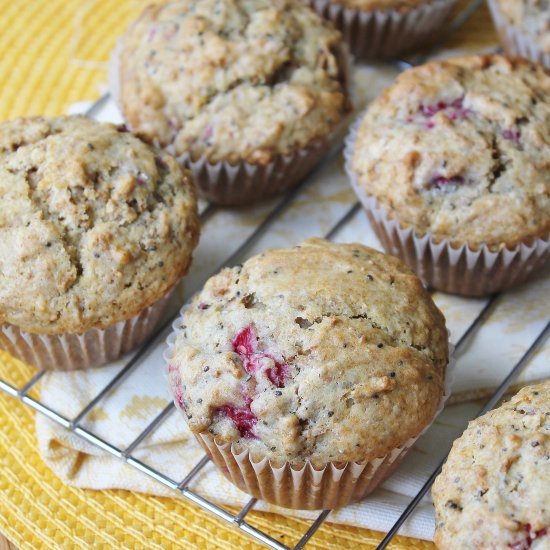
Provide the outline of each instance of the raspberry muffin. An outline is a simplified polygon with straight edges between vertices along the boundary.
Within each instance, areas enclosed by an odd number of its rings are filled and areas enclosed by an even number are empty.
[[[79,117],[21,118],[0,124],[0,271],[2,278],[0,289],[0,347],[16,356],[41,368],[68,370],[98,365],[114,359],[138,345],[154,327],[171,290],[187,271],[199,232],[195,198],[190,178],[169,155],[151,147],[114,126]]]
[[[511,55],[518,55],[543,64],[550,69],[550,5],[547,0],[488,0],[494,22],[506,52]]]
[[[210,279],[185,312],[169,342],[167,354],[171,387],[178,407],[183,411],[191,430],[228,479],[254,496],[285,507],[317,509],[338,507],[366,495],[396,466],[419,434],[431,423],[442,402],[448,357],[447,333],[444,318],[416,276],[399,260],[358,244],[333,244],[320,239],[309,239],[296,248],[270,250],[247,261],[243,266],[226,269]]]
[[[296,184],[322,156],[328,144],[328,138],[350,108],[346,88],[346,61],[340,33],[297,0],[179,0],[148,7],[121,39],[116,57],[119,61],[114,80],[121,111],[129,126],[142,137],[173,152],[183,164],[193,171],[200,193],[207,199],[220,204],[240,204],[253,202]]]
[[[511,401],[471,422],[465,432],[454,444],[448,459],[432,490],[436,511],[436,525],[435,542],[439,549],[482,549],[547,550],[550,546],[550,381],[542,384],[523,388]]]
[[[387,59],[414,52],[433,43],[445,28],[450,19],[456,0],[306,0],[306,2],[321,15],[332,22],[342,33],[354,57],[359,60]]]
[[[346,147],[347,167],[352,183],[367,210],[372,223],[386,250],[403,258],[429,285],[442,290],[469,295],[482,295],[498,291],[519,283],[548,259],[550,222],[550,170],[547,160],[550,154],[550,75],[539,65],[495,55],[465,57],[433,62],[404,72],[370,107],[352,132]]]

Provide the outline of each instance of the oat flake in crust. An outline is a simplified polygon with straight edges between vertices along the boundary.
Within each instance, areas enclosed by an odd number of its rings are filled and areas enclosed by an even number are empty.
[[[296,248],[270,250],[247,261],[242,267],[226,269],[210,279],[184,315],[184,327],[178,334],[170,364],[170,381],[177,405],[185,410],[192,432],[213,434],[218,441],[234,442],[260,456],[291,463],[366,460],[382,456],[418,434],[433,418],[444,392],[444,377],[448,359],[447,336],[444,318],[413,272],[395,258],[358,244],[333,244],[320,239],[309,239]]]
[[[435,541],[438,548],[448,550],[498,550],[502,549],[523,550],[548,550],[550,546],[550,381],[538,385],[525,387],[507,403],[471,422],[462,436],[454,442],[450,455],[432,490],[436,511],[436,526]]]
[[[548,0],[497,0],[500,12],[504,15],[508,22],[518,28],[526,35],[532,38],[540,47],[545,53],[550,53],[550,4]]]
[[[276,154],[287,154],[327,137],[339,122],[349,107],[344,82],[344,63],[340,34],[299,0],[180,0],[163,5],[150,6],[125,34],[121,43],[119,100],[123,114],[131,127],[143,137],[162,146],[172,145],[177,155],[189,152],[193,159],[206,155],[211,162],[244,160],[257,164],[268,164]]]
[[[514,60],[499,56],[474,56],[433,62],[407,71],[372,104],[361,124],[355,143],[352,168],[364,192],[375,196],[403,224],[413,226],[419,235],[427,232],[458,243],[466,242],[473,248],[485,243],[492,247],[509,246],[537,237],[546,237],[550,228],[550,77],[542,67],[523,60]]]
[[[128,133],[118,131],[114,125],[104,124],[80,116],[52,118],[20,118],[0,124],[0,271],[2,278],[0,289],[0,323],[10,323],[32,333],[58,334],[64,332],[83,332],[94,327],[101,328],[134,315],[163,296],[187,271],[199,232],[195,197],[189,177],[170,156],[147,145]]]

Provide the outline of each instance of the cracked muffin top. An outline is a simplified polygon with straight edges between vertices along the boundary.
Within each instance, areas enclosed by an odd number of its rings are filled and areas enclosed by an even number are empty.
[[[374,196],[402,223],[412,226],[420,235],[428,232],[456,243],[468,243],[472,249],[484,243],[492,248],[511,247],[519,242],[548,235],[550,226],[550,76],[542,67],[526,61],[498,56],[473,56],[433,62],[407,71],[371,105],[360,125],[354,147],[351,167],[361,191]]]
[[[368,11],[379,11],[394,10],[403,13],[427,4],[442,1],[440,0],[328,0],[332,3],[340,4],[350,8]]]
[[[497,0],[500,11],[509,22],[535,41],[546,53],[550,53],[550,4],[548,0]]]
[[[454,444],[448,459],[432,490],[436,511],[436,524],[435,543],[441,549],[498,550],[504,548],[519,550],[547,550],[550,546],[550,381],[542,384],[524,388],[507,403],[471,422],[465,432]]]
[[[275,155],[292,153],[297,149],[326,138],[338,124],[349,107],[346,91],[345,64],[340,34],[299,0],[179,0],[168,4],[149,6],[121,39],[118,78],[120,107],[131,128],[147,140],[164,147],[169,146],[178,156],[188,152],[194,159],[205,155],[211,162],[244,160],[257,164],[268,164]]]
[[[145,144],[131,134],[120,131],[114,126],[79,116],[52,118],[20,118],[0,124],[0,271],[2,278],[0,289],[0,323],[9,323],[33,333],[83,332],[94,327],[101,328],[132,316],[162,297],[187,271],[199,232],[195,197],[189,175],[183,172],[172,157]]]
[[[170,358],[169,377],[177,405],[184,410],[193,433],[211,433],[217,441],[232,442],[249,449],[253,455],[266,456],[275,461],[325,463],[329,461],[356,461],[379,458],[418,434],[432,420],[443,395],[448,352],[447,335],[444,318],[415,274],[397,259],[358,244],[333,244],[320,239],[309,239],[295,248],[271,250],[248,260],[243,266],[224,270],[210,279],[186,312]]]

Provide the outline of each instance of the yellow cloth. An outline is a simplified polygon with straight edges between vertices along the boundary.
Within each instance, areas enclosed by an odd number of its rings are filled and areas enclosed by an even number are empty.
[[[49,548],[86,548],[92,546],[118,548],[218,548],[242,550],[259,547],[250,538],[182,499],[154,497],[117,490],[95,491],[78,489],[64,485],[43,463],[36,449],[33,412],[26,406],[5,395],[0,395],[0,531],[22,549]],[[323,526],[307,547],[314,549],[341,549],[374,546],[381,535],[364,529],[327,524]],[[250,513],[249,522],[287,544],[296,543],[311,523],[307,521],[262,513]],[[32,375],[34,370],[0,352],[0,377],[20,387]],[[432,548],[430,543],[399,538],[393,549]]]
[[[33,411],[2,393],[0,399],[0,531],[21,548],[82,548],[92,546],[120,548],[212,547],[242,549],[257,547],[250,538],[182,499],[154,497],[114,490],[100,491],[81,490],[63,485],[44,465],[36,449]],[[75,102],[94,99],[100,94],[100,85],[106,81],[106,63],[117,36],[150,0],[0,0],[0,121],[22,115],[63,113]],[[382,535],[367,530],[331,524],[323,526],[307,546],[313,549],[373,547]],[[296,543],[310,523],[303,520],[252,512],[248,518],[251,523],[287,544]],[[467,44],[480,49],[495,41],[487,13],[483,8],[467,27],[453,38],[452,47]],[[20,387],[29,379],[34,370],[0,352],[0,377]],[[434,548],[431,543],[397,537],[392,548]]]

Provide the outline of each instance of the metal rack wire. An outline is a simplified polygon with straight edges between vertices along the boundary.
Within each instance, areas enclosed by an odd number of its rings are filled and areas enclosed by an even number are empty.
[[[134,454],[144,440],[162,424],[175,409],[173,402],[166,405],[127,448],[120,448],[82,426],[84,419],[105,397],[109,392],[121,384],[125,378],[139,366],[142,359],[154,345],[161,341],[171,326],[173,318],[166,320],[108,384],[73,418],[68,418],[30,395],[31,390],[37,385],[46,372],[41,371],[36,374],[21,387],[17,387],[0,378],[0,389],[104,451],[122,460],[177,493],[271,548],[279,550],[302,549],[329,515],[331,510],[322,511],[295,545],[290,547],[282,543],[248,523],[245,519],[258,501],[252,497],[241,510],[235,514],[210,501],[188,487],[191,482],[210,460],[206,454],[182,480],[172,479],[153,467],[137,459]],[[296,188],[285,196],[281,200],[246,240],[214,272],[225,266],[233,265],[242,261],[253,244],[270,229],[273,224],[292,203],[297,196],[342,148],[342,144],[338,143],[323,162]],[[536,351],[550,335],[550,321],[541,332],[478,414],[482,414],[496,405]],[[410,502],[378,547],[382,549],[387,546],[430,488],[440,471],[444,461],[442,461],[427,480],[419,492]],[[496,304],[504,298],[501,294],[491,297],[456,343],[456,351],[459,353],[492,312]],[[352,205],[324,236],[328,239],[333,239],[361,208],[357,203]],[[480,4],[480,0],[473,0],[454,22],[451,30],[459,28]],[[88,116],[95,116],[109,96],[103,96],[88,111]],[[215,214],[216,208],[208,205],[201,213],[202,222]],[[399,66],[406,67],[412,64],[403,62]]]

